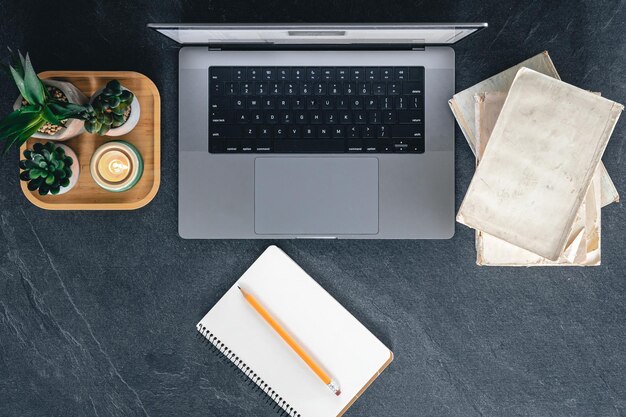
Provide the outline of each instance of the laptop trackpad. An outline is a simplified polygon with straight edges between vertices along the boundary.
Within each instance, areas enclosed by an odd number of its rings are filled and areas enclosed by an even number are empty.
[[[255,159],[255,233],[260,234],[281,234],[301,236],[334,236],[344,234],[378,234],[378,158],[273,157]]]

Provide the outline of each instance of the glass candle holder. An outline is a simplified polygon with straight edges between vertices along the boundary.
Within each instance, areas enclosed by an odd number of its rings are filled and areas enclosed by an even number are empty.
[[[139,180],[143,173],[143,160],[141,155],[137,149],[129,143],[124,141],[111,141],[100,146],[94,153],[90,162],[90,172],[93,179],[99,186],[108,191],[115,192],[122,192],[131,189]]]

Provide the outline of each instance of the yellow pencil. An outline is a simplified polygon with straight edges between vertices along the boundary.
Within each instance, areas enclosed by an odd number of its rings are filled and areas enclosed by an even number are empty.
[[[334,394],[338,396],[342,393],[337,382],[331,378],[327,374],[286,331],[282,327],[252,295],[248,293],[238,286],[244,297],[247,301],[278,334],[300,357],[309,367],[330,389]]]

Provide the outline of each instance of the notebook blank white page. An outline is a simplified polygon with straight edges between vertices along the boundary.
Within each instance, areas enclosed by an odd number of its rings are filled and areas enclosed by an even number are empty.
[[[230,289],[199,323],[206,328],[232,351],[294,409],[303,416],[336,416],[341,414],[347,406],[388,363],[393,357],[392,352],[281,250],[271,245]],[[342,393],[337,397],[331,391],[246,301],[237,287],[238,285],[254,296],[268,311],[340,385]]]

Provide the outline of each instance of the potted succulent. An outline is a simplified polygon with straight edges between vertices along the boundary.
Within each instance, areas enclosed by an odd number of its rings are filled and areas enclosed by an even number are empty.
[[[32,149],[24,151],[24,155],[25,159],[20,161],[19,166],[21,170],[20,176],[20,180],[28,182],[27,188],[31,191],[38,191],[40,195],[45,195],[49,194],[56,195],[63,194],[72,189],[78,180],[80,167],[78,163],[73,162],[78,160],[76,155],[72,149],[65,145],[48,142],[44,145],[40,143],[35,143]]]
[[[54,140],[66,140],[81,133],[83,125],[82,119],[86,118],[85,96],[70,83],[51,81],[42,82],[34,71],[28,53],[25,58],[18,51],[18,55],[12,54],[11,64],[5,67],[13,79],[21,95],[16,102],[12,113],[0,121],[0,141],[4,142],[4,153],[13,146],[19,146],[32,136]]]
[[[118,80],[110,80],[105,87],[97,91],[91,99],[90,103],[92,108],[85,122],[85,128],[88,132],[108,136],[121,136],[127,134],[137,125],[140,115],[140,108],[138,100],[132,92],[126,88],[122,86]]]

